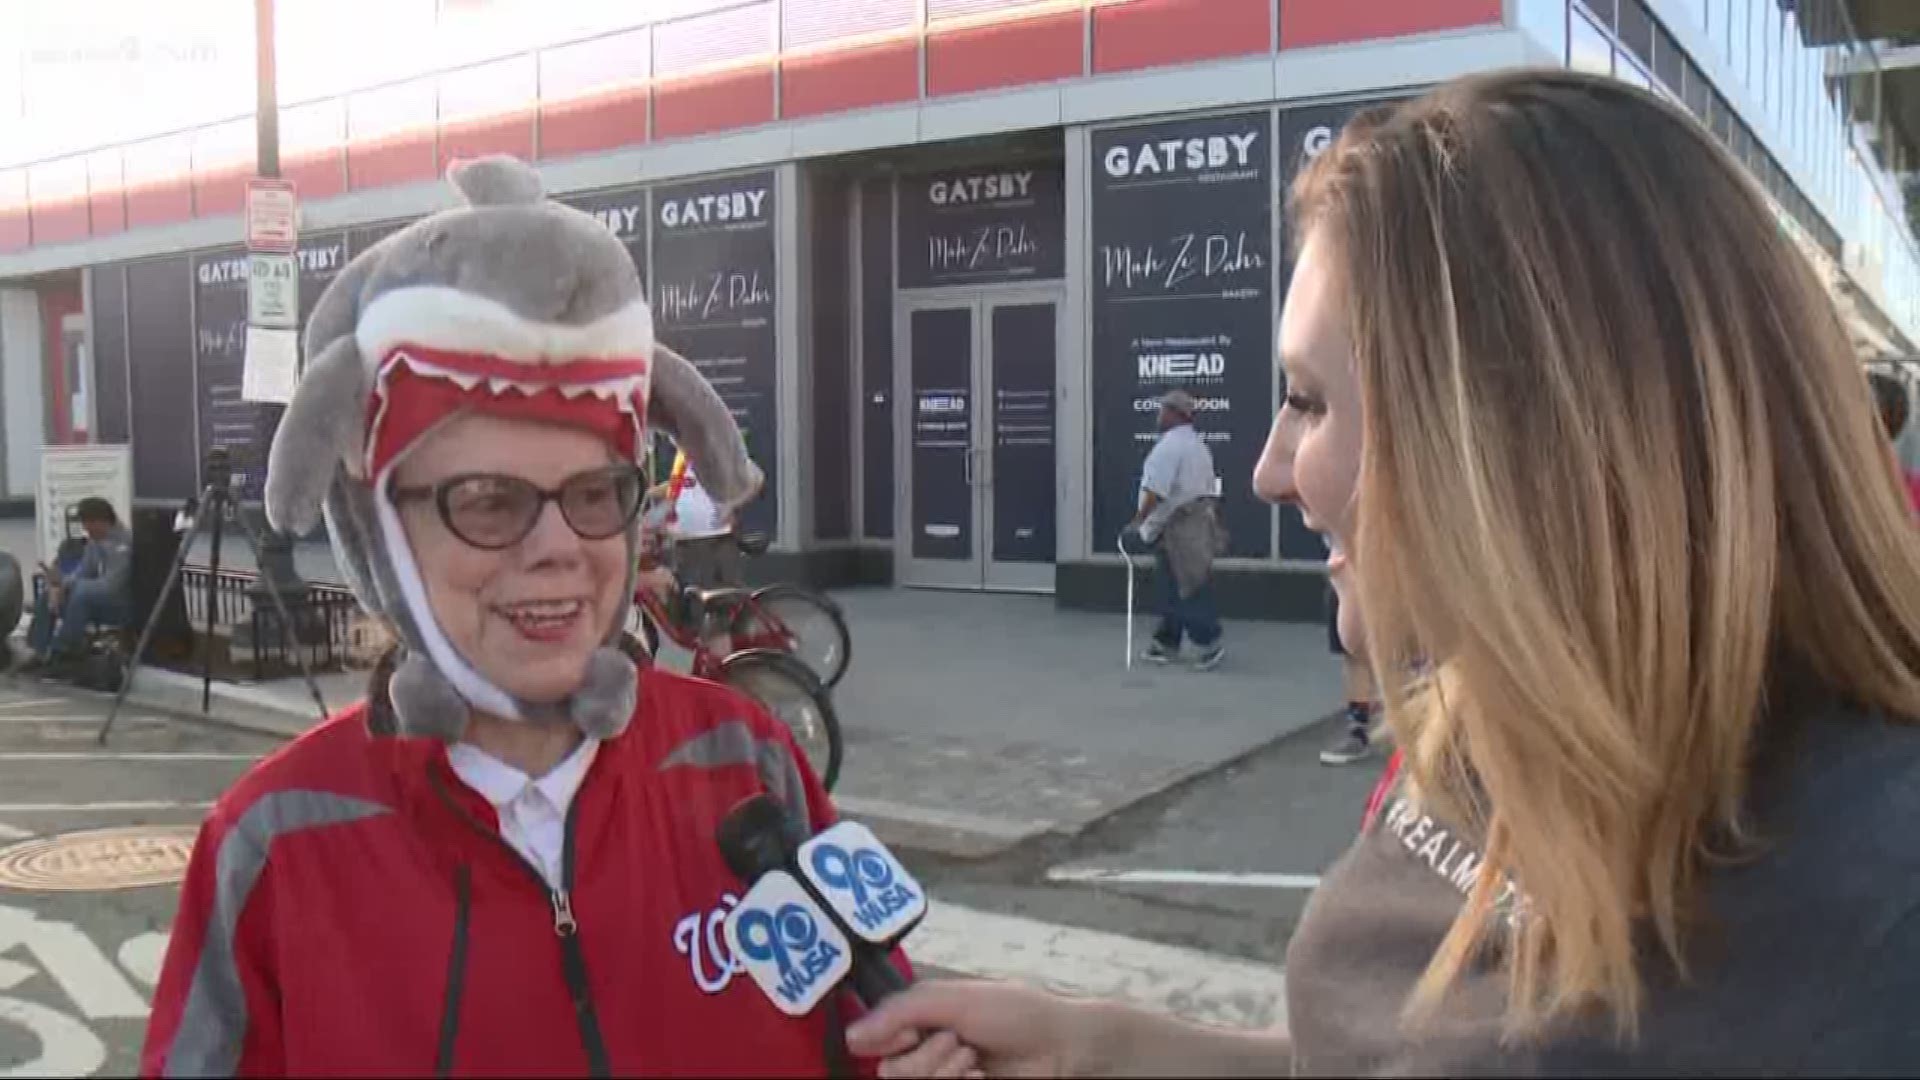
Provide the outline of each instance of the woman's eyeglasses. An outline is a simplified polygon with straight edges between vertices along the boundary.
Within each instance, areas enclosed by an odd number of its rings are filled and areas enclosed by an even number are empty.
[[[513,546],[531,533],[548,501],[556,502],[567,525],[584,540],[609,539],[628,528],[639,508],[645,484],[639,469],[629,465],[618,465],[573,475],[555,489],[545,489],[528,480],[510,475],[477,473],[457,475],[430,486],[394,487],[390,494],[396,506],[431,498],[447,528],[466,544],[485,550],[497,550]]]

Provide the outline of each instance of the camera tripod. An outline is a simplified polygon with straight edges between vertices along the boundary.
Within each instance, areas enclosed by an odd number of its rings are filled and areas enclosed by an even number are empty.
[[[181,512],[189,521],[181,533],[179,548],[128,663],[112,707],[97,736],[97,744],[105,745],[165,610],[167,601],[179,583],[195,537],[204,526],[210,532],[210,555],[206,590],[205,639],[202,645],[202,713],[210,711],[212,672],[212,643],[217,613],[217,590],[224,525],[228,518],[236,519],[259,567],[261,546],[252,523],[236,511],[231,492],[232,467],[226,449],[216,448],[209,451],[206,463],[207,483],[198,498],[188,500]],[[261,588],[270,595],[285,634],[291,635],[300,671],[322,720],[328,715],[324,700],[310,667],[300,626],[292,618],[280,590],[264,580]]]

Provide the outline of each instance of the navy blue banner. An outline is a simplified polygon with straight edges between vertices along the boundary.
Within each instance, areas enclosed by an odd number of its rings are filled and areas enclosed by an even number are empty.
[[[973,448],[973,312],[970,306],[914,311],[910,317],[912,439],[911,450],[912,552],[916,558],[966,561],[973,557],[974,499],[969,462]]]
[[[625,245],[643,283],[647,280],[650,232],[650,220],[647,210],[647,190],[643,187],[631,187],[564,197],[560,201],[590,214]]]
[[[1055,558],[1055,372],[1057,329],[1056,307],[1053,303],[1006,304],[990,308],[989,340],[991,345],[994,441],[992,558],[997,561],[1051,563]]]
[[[1266,559],[1271,553],[1272,510],[1251,491],[1251,475],[1265,441],[1273,412],[1272,118],[1264,111],[1103,130],[1094,133],[1091,244],[1093,347],[1093,545],[1107,551],[1137,509],[1140,467],[1157,438],[1158,396],[1173,388],[1186,389],[1199,403],[1196,426],[1212,452],[1233,556]]]
[[[741,530],[774,533],[778,519],[778,462],[776,255],[774,172],[762,172],[655,187],[652,200],[654,259],[658,272],[652,288],[658,338],[693,362],[728,405],[742,431],[749,454],[767,476],[763,495],[741,512]]]
[[[246,501],[262,498],[268,451],[284,406],[244,401],[241,396],[246,341],[249,262],[244,248],[227,248],[201,254],[194,259],[194,345],[198,409],[198,450],[202,458],[213,447],[226,447],[233,463],[233,494]],[[322,291],[348,260],[346,234],[333,232],[302,239],[298,249],[300,320],[302,329]]]
[[[899,180],[899,268],[901,289],[1060,278],[1064,272],[1064,171],[1062,163],[1038,161],[997,166],[976,166],[903,177]]]

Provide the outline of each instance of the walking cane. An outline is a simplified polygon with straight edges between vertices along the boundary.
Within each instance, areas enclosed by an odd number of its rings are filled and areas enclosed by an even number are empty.
[[[1126,641],[1126,670],[1131,671],[1134,659],[1133,646],[1135,577],[1133,560],[1125,545],[1125,529],[1119,535],[1116,545],[1125,565],[1126,586],[1125,591]]]

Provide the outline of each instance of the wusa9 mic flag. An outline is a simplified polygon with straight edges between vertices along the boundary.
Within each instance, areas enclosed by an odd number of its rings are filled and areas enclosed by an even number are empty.
[[[1186,389],[1199,403],[1196,425],[1213,454],[1233,557],[1266,558],[1271,552],[1271,509],[1253,496],[1249,480],[1271,420],[1274,358],[1272,117],[1263,111],[1095,131],[1092,194],[1094,523],[1096,543],[1104,549],[1133,516],[1140,468],[1157,435],[1158,396],[1173,388]]]

